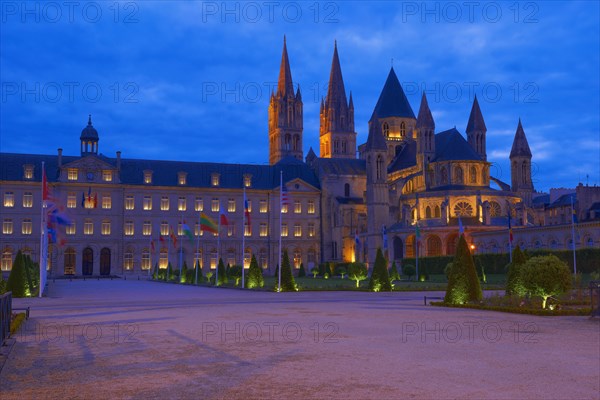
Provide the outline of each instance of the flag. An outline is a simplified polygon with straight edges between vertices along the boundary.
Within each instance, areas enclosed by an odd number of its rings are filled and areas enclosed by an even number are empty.
[[[88,188],[88,193],[87,198],[88,202],[91,202],[92,201],[91,192],[91,187]]]
[[[283,184],[281,188],[281,205],[283,208],[283,205],[289,205],[290,203],[289,193],[285,184]]]
[[[355,242],[357,247],[360,246],[360,241],[358,233],[358,229],[356,229],[355,232]]]
[[[458,219],[459,226],[458,224],[459,228],[459,234],[464,234],[464,228],[462,222],[461,217],[459,214],[459,221]]]
[[[151,239],[150,243],[151,245],[151,253],[153,254],[155,253],[155,249],[154,240]],[[162,236],[161,237],[162,239]]]
[[[51,227],[49,225],[47,229],[48,233],[48,239],[49,243],[56,243],[56,231]]]
[[[42,192],[42,200],[47,201],[45,200],[49,200],[49,191],[46,174],[45,171],[45,167],[42,171],[42,187],[43,185]]]
[[[202,211],[200,218],[200,226],[202,231],[205,231],[217,234],[218,232],[218,226],[216,222],[214,221],[204,213]]]
[[[420,229],[418,225],[419,224],[415,224],[415,232],[416,240],[419,241],[421,237],[421,234]]]
[[[58,225],[62,225],[67,226],[72,224],[72,222],[70,218],[63,212],[62,212],[55,208],[48,214],[48,219],[49,223],[55,223]]]
[[[193,236],[192,232],[190,228],[186,223],[184,220],[182,227],[183,231],[183,234],[187,236],[190,240],[190,242],[194,243],[193,242]]]
[[[382,229],[383,241],[383,249],[385,250],[388,248],[387,231],[385,224]]]
[[[93,207],[96,208],[97,208],[98,202],[98,197],[97,193],[95,193],[93,201]]]
[[[177,246],[177,238],[172,227],[170,227],[170,233],[169,235],[175,247]]]
[[[159,241],[163,243],[165,242],[165,240],[163,236],[161,235],[159,235]]]
[[[85,193],[82,193],[81,207],[85,207]]]
[[[228,219],[227,215],[228,215],[227,211],[220,205],[219,207],[220,213],[220,217],[219,215],[221,225],[228,225]]]
[[[248,200],[246,196],[245,189],[244,192],[244,211],[246,219],[246,222],[249,228],[251,223],[250,220],[250,216]]]

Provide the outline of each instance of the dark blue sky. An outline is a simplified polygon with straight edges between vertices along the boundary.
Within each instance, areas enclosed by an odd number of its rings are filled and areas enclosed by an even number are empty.
[[[416,115],[422,90],[426,90],[438,132],[455,126],[464,135],[473,96],[477,94],[488,130],[487,147],[493,175],[510,183],[508,155],[520,116],[533,154],[534,184],[539,191],[555,187],[574,187],[579,181],[600,184],[600,31],[598,2],[461,2],[188,2],[180,1],[40,2],[2,1],[1,6],[0,69],[0,152],[55,153],[60,146],[67,155],[79,155],[79,136],[90,112],[100,136],[100,152],[112,156],[121,149],[123,157],[262,164],[268,162],[267,115],[269,95],[278,75],[284,33],[286,37],[294,82],[301,87],[304,104],[304,152],[312,146],[318,154],[319,102],[326,92],[334,44],[337,40],[346,89],[353,94],[359,144],[366,141],[368,121],[392,63]]]

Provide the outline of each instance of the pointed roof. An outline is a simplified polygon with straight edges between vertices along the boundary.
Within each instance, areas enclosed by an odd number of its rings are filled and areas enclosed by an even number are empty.
[[[374,115],[370,121],[368,138],[365,147],[365,151],[378,150],[387,151],[387,145],[382,133],[381,125],[377,115]]]
[[[416,128],[422,128],[429,127],[435,130],[435,125],[427,100],[425,92],[423,92],[420,106],[416,123]]]
[[[475,151],[464,138],[456,128],[453,128],[446,131],[441,132],[435,135],[435,158],[431,161],[471,160],[478,161],[482,161],[481,156],[475,152]]]
[[[486,132],[487,130],[480,108],[478,102],[476,95],[475,95],[467,126],[466,131],[467,133],[475,131],[479,131]]]
[[[337,48],[337,41],[334,44],[334,51],[331,68],[326,99],[326,106],[329,107],[335,106],[339,104],[345,106],[348,104],[347,102],[344,84],[341,70]]]
[[[371,120],[372,120],[376,114],[379,118],[392,117],[392,116],[399,117],[415,118],[414,113],[410,105],[399,81],[392,66],[374,110]]]
[[[517,156],[525,156],[531,158],[532,156],[521,122],[520,117],[519,119],[518,126],[515,135],[510,155],[510,158]]]
[[[278,81],[277,94],[284,97],[288,95],[294,96],[291,71],[289,61],[286,44],[286,39],[284,34],[284,39],[282,57],[279,76]]]
[[[98,133],[96,129],[93,127],[91,118],[91,114],[90,113],[87,126],[83,129],[81,133],[80,140],[93,140],[98,141],[99,139]]]
[[[352,91],[350,91],[349,100],[349,108],[353,109],[354,108],[353,101]]]

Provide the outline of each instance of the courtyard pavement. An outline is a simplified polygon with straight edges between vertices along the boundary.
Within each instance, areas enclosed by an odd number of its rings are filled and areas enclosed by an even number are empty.
[[[276,293],[192,287],[143,281],[50,281],[47,299],[15,299],[13,307],[31,306],[31,314],[0,374],[0,399],[166,399],[488,399],[599,399],[600,386],[600,322],[586,317],[541,317],[462,309],[446,309],[423,305],[423,293],[306,292]]]

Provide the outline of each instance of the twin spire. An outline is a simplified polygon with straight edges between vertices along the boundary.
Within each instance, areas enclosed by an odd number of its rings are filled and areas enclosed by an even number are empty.
[[[282,97],[294,96],[294,91],[292,78],[290,65],[288,55],[286,43],[286,38],[284,34],[284,39],[282,57],[280,68],[279,78],[278,79],[277,96]],[[297,96],[300,96],[300,89],[298,86]]]

